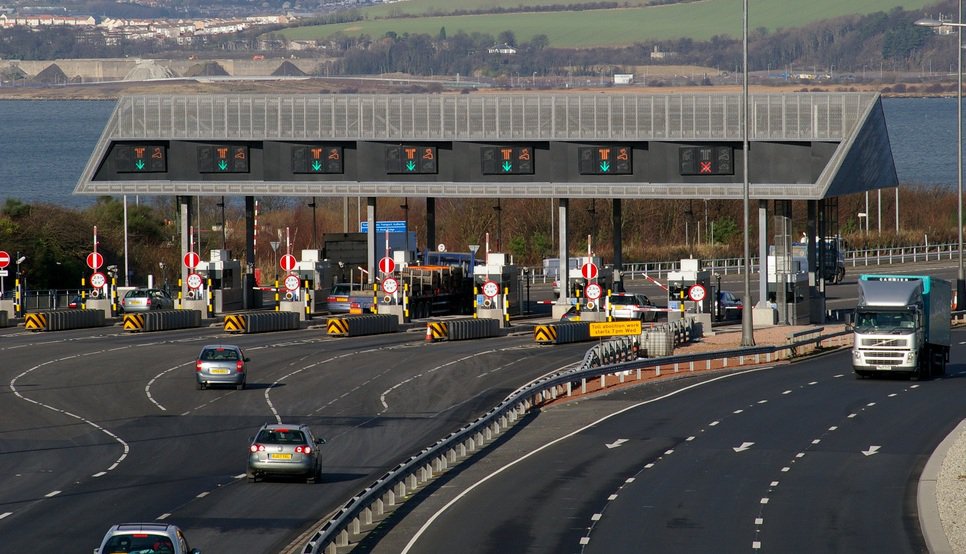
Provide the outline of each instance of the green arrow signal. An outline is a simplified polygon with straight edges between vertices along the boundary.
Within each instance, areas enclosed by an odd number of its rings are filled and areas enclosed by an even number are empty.
[[[602,172],[608,172],[610,167],[609,163],[605,161],[600,163],[600,168]]]
[[[312,169],[315,171],[320,171],[322,167],[321,161],[315,160],[312,165]]]
[[[406,165],[406,169],[409,171],[414,171],[416,167],[416,163],[413,161],[408,161]]]
[[[507,172],[511,171],[512,167],[512,165],[509,161],[505,161],[502,166],[502,169],[506,172]]]
[[[223,171],[227,170],[228,166],[228,162],[224,160],[220,160],[218,164],[219,169]]]
[[[144,169],[145,165],[144,161],[140,159],[139,158],[135,164],[135,165],[138,170],[140,170]]]

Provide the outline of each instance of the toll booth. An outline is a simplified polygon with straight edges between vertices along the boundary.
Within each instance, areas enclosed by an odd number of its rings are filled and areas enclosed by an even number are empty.
[[[767,258],[767,285],[768,301],[776,305],[779,324],[793,325],[809,323],[810,318],[808,261],[806,257],[795,255],[775,255],[775,246],[769,246],[770,253]]]
[[[712,314],[714,292],[712,288],[712,275],[710,271],[702,269],[699,259],[688,258],[680,260],[680,270],[668,272],[668,297],[669,321],[678,318],[683,314]]]
[[[509,326],[509,319],[511,315],[520,315],[522,306],[509,301],[511,288],[520,284],[521,268],[507,262],[506,253],[491,253],[486,254],[486,264],[474,266],[474,279],[473,279],[475,299],[474,305],[477,317],[500,320],[502,327]]]
[[[223,313],[233,310],[239,310],[243,308],[243,292],[241,263],[236,259],[232,259],[230,251],[223,249],[210,250],[208,261],[201,261],[195,271],[204,278],[202,287],[194,289],[189,286],[182,303],[182,307],[186,309],[198,309],[207,314],[209,295],[214,313]]]
[[[300,278],[302,291],[295,291],[292,296],[301,300],[302,293],[307,295],[306,301],[311,313],[317,311],[317,307],[325,303],[326,299],[330,292],[336,273],[331,262],[322,258],[322,250],[304,249],[301,253],[301,257],[294,273]]]
[[[607,317],[606,306],[606,296],[611,287],[613,272],[612,266],[604,266],[601,258],[597,256],[576,257],[577,263],[568,270],[568,281],[571,287],[572,295],[578,305],[582,321],[606,321]],[[596,272],[585,275],[585,271],[596,268]]]

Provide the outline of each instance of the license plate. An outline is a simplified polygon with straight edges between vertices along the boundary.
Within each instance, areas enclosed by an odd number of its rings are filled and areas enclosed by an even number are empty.
[[[270,459],[288,460],[292,459],[292,454],[288,453],[271,453],[270,455]]]
[[[222,375],[231,373],[230,372],[230,370],[222,368],[213,368],[208,371],[212,374]]]
[[[880,365],[875,367],[877,368],[875,369],[882,371],[889,371],[892,369],[891,366],[888,366]]]

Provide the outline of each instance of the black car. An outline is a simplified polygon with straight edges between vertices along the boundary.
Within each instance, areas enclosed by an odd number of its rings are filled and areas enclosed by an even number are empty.
[[[733,293],[728,291],[718,291],[717,298],[715,305],[715,312],[718,319],[740,319],[743,307],[741,299]]]

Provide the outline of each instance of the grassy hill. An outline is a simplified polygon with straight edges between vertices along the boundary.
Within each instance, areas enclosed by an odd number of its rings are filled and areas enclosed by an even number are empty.
[[[369,19],[351,23],[293,28],[281,32],[290,39],[321,39],[340,33],[353,36],[366,34],[372,37],[381,37],[387,32],[436,35],[443,27],[450,36],[460,31],[486,33],[495,36],[506,30],[513,31],[518,41],[527,41],[537,34],[545,34],[553,47],[576,48],[630,45],[639,42],[684,38],[705,41],[716,35],[741,37],[742,4],[737,0],[707,0],[683,4],[633,7],[599,10],[447,16],[432,16],[413,18],[386,18],[392,15],[446,13],[455,10],[472,10],[498,7],[512,8],[517,6],[580,3],[573,0],[412,0],[363,10]],[[816,21],[847,15],[886,12],[898,7],[908,10],[920,9],[934,17],[939,15],[927,7],[936,5],[936,0],[755,0],[749,2],[749,28],[764,28],[769,32],[802,26]]]

